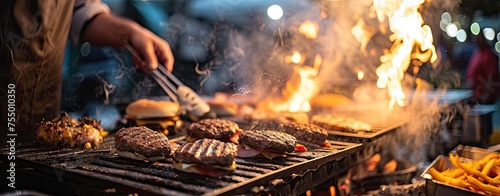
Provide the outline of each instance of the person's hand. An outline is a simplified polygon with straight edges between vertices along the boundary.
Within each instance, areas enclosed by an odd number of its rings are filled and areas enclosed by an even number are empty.
[[[133,60],[135,65],[139,68],[146,72],[157,69],[159,63],[166,67],[168,71],[172,71],[173,67],[174,59],[169,44],[164,40],[151,32],[150,31],[139,26],[134,27],[136,28],[132,28],[129,39],[130,44],[134,47],[141,56],[139,57],[134,55]]]
[[[126,43],[123,41],[128,41],[131,46],[139,53],[140,57],[134,56],[134,62],[136,66],[147,73],[157,68],[159,62],[171,72],[173,68],[174,60],[169,44],[164,40],[153,33],[134,22],[111,14],[100,14],[88,25],[82,36],[82,41],[85,42],[87,41],[93,44],[122,48]]]

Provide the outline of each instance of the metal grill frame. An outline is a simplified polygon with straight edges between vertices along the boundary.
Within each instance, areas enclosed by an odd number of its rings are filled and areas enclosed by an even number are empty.
[[[171,191],[167,189],[157,189],[158,185],[151,185],[147,183],[139,182],[134,182],[128,179],[122,179],[115,176],[100,174],[86,170],[77,169],[67,162],[76,161],[80,158],[91,160],[101,157],[104,152],[98,150],[93,152],[65,150],[46,153],[48,157],[57,157],[56,162],[63,162],[56,164],[44,164],[37,161],[32,161],[21,158],[15,162],[19,168],[20,178],[24,178],[23,182],[30,186],[25,188],[34,188],[43,191],[61,195],[98,194],[132,194],[134,193],[152,195],[178,195],[183,193],[179,191]],[[265,187],[266,192],[284,192],[283,187],[296,187],[292,189],[289,188],[290,192],[299,194],[333,177],[342,171],[338,168],[342,165],[346,168],[353,163],[345,163],[349,156],[354,157],[361,148],[361,144],[331,141],[334,146],[343,146],[344,148],[326,155],[319,156],[315,158],[284,167],[280,169],[262,174],[243,181],[202,194],[209,195],[255,194],[255,187]],[[30,150],[24,151],[23,148],[19,148],[18,157],[31,154]],[[322,177],[317,180],[310,180],[311,175],[321,175]],[[103,144],[104,148],[109,147],[110,143],[108,137]],[[300,183],[302,187],[290,186],[290,184]],[[64,188],[54,190],[54,188],[47,188],[55,186]],[[290,157],[296,156],[292,153]],[[39,182],[44,182],[40,186]]]

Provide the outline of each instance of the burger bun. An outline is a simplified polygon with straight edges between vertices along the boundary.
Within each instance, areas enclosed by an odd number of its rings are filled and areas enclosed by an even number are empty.
[[[148,99],[139,99],[129,104],[126,110],[126,118],[134,119],[155,118],[170,117],[179,116],[181,113],[181,109],[179,105],[173,102],[169,101],[159,101]]]

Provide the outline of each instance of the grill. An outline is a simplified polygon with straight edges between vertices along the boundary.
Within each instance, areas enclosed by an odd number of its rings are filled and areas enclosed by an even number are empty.
[[[399,128],[407,125],[410,121],[404,118],[395,118],[391,116],[386,118],[372,118],[375,119],[385,119],[382,120],[371,122],[373,132],[360,134],[335,131],[327,130],[329,136],[329,140],[340,141],[352,143],[358,143],[362,144],[362,148],[359,152],[356,158],[357,162],[358,163],[385,149],[389,147],[388,145],[392,144],[396,137]],[[376,112],[372,112],[375,114],[380,114]]]
[[[318,149],[307,152],[290,154],[285,158],[269,160],[264,158],[236,158],[237,170],[230,175],[219,178],[203,177],[199,175],[179,172],[174,169],[171,158],[164,159],[159,162],[151,163],[127,159],[108,154],[109,148],[115,145],[113,137],[106,137],[100,149],[87,151],[68,149],[44,148],[30,143],[16,148],[16,163],[19,175],[20,185],[26,184],[39,190],[64,195],[96,194],[111,193],[121,194],[174,195],[219,195],[252,194],[260,192],[279,192],[283,194],[299,194],[345,171],[346,166],[353,164],[354,156],[359,151],[361,144],[331,141],[331,149]],[[301,187],[288,186],[291,184],[300,184]],[[63,187],[56,190],[52,187]],[[2,149],[4,155],[6,149]],[[317,176],[311,180],[311,176]]]
[[[333,140],[357,143],[367,144],[376,140],[394,131],[398,128],[410,122],[403,119],[396,119],[390,121],[374,124],[372,124],[372,128],[373,132],[361,134],[352,133],[337,131],[333,131],[329,130],[327,131],[329,135],[329,139]]]

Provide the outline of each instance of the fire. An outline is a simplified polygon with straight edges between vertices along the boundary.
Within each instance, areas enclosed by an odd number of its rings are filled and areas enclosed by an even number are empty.
[[[366,55],[366,47],[369,42],[369,41],[374,34],[376,33],[376,29],[374,27],[366,26],[365,22],[363,19],[359,19],[356,24],[351,30],[352,35],[353,34],[360,45],[360,50],[361,48],[362,53]]]
[[[301,62],[302,58],[299,52],[298,51],[294,51],[293,55],[292,53],[291,61],[296,64],[299,64]]]
[[[308,65],[303,65],[305,58],[300,52],[295,50],[291,54],[284,57],[285,62],[294,64],[293,71],[285,86],[281,92],[281,98],[270,97],[263,100],[257,105],[257,110],[263,110],[279,112],[309,112],[311,108],[309,101],[320,93],[320,88],[319,82],[317,77],[318,75],[319,69],[322,63],[322,59],[321,55],[317,54],[314,57],[314,61],[312,66]],[[319,26],[317,22],[306,20],[299,25],[298,30],[301,34],[310,39],[317,39],[319,31]]]
[[[380,57],[381,65],[375,70],[378,77],[377,86],[380,88],[387,88],[391,98],[389,102],[389,108],[393,108],[397,104],[404,107],[406,97],[401,82],[409,66],[412,59],[417,59],[423,62],[430,61],[432,63],[437,60],[437,55],[433,43],[433,39],[431,29],[427,24],[426,26],[418,9],[426,0],[373,0],[373,5],[372,7],[375,12],[380,24],[384,24],[387,18],[391,32],[390,39],[393,43],[392,47]],[[365,39],[372,34],[372,29],[364,27],[364,22],[360,22],[352,29],[353,35],[359,34],[365,37],[356,39],[363,45]],[[365,31],[365,33],[360,33],[360,29]]]
[[[258,104],[257,109],[259,110],[263,110],[279,112],[309,112],[311,108],[309,101],[314,97],[318,95],[320,90],[319,82],[317,77],[319,69],[322,63],[322,58],[318,53],[315,57],[313,66],[294,65],[293,72],[290,77],[287,81],[284,88],[281,92],[281,98],[267,98],[263,100]]]
[[[287,55],[285,58],[285,62],[290,63],[296,64],[298,65],[302,63],[304,59],[303,59],[302,55],[303,56],[299,51],[295,50],[291,55]]]
[[[310,39],[315,39],[318,37],[319,25],[315,22],[309,20],[305,20],[299,27],[299,32],[303,34],[305,36]]]

